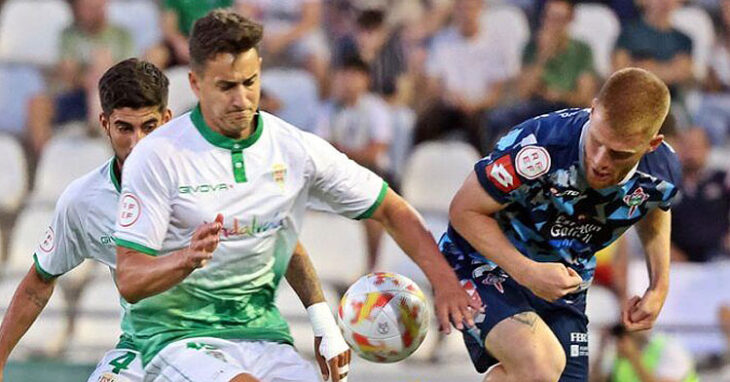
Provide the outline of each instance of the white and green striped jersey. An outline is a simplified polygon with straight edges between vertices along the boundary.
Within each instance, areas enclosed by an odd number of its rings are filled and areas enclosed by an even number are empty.
[[[255,132],[247,139],[233,140],[211,130],[206,124],[198,107],[154,131],[137,145],[125,164],[115,237],[117,245],[155,256],[162,255],[187,247],[194,231],[201,224],[213,221],[219,212],[225,217],[220,242],[207,266],[194,271],[180,284],[160,294],[130,305],[128,317],[146,363],[169,342],[185,338],[208,336],[220,338],[262,340],[291,343],[288,326],[274,304],[275,293],[294,249],[308,202],[350,218],[368,218],[382,201],[388,185],[375,174],[352,161],[319,137],[302,131],[270,114],[259,112]]]
[[[120,184],[113,170],[115,160],[113,157],[110,161],[72,182],[64,191],[58,200],[52,221],[33,256],[37,273],[47,280],[69,272],[86,259],[94,259],[108,266],[113,276],[116,265],[116,251],[113,235],[117,213],[116,209],[120,193]],[[134,349],[129,337],[123,334],[117,348]],[[126,303],[120,297],[120,303],[124,309]],[[127,328],[123,325],[122,330],[125,334]]]

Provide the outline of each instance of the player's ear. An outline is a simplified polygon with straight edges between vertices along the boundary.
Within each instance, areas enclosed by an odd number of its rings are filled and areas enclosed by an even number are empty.
[[[172,113],[171,109],[167,108],[166,108],[162,116],[162,124],[169,122],[172,118]]]
[[[200,79],[198,74],[195,70],[191,70],[188,74],[188,75],[190,86],[197,98],[200,99]]]
[[[103,111],[99,115],[99,120],[102,127],[107,134],[109,133],[110,123],[109,119],[108,118]]]
[[[649,152],[652,152],[656,150],[663,141],[664,139],[664,135],[662,134],[658,134],[650,140],[650,147]]]

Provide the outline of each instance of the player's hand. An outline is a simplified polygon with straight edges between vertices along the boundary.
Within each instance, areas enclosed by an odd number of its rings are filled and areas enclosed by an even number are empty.
[[[476,311],[483,311],[483,307],[476,299],[472,299],[464,289],[459,285],[458,281],[446,281],[434,286],[434,303],[440,331],[448,335],[451,331],[451,325],[460,330],[464,329],[464,323],[471,329],[475,324],[473,319]]]
[[[320,368],[324,380],[327,381],[332,374],[332,382],[346,382],[349,371],[349,365],[351,361],[351,350],[349,349],[334,356],[327,360],[320,351],[323,339],[323,337],[315,337],[314,343],[315,353],[315,357]],[[344,339],[340,338],[344,344]]]
[[[583,280],[574,269],[559,263],[534,263],[534,266],[529,269],[530,270],[516,280],[531,291],[535,295],[545,300],[552,302],[557,300],[568,294],[576,291],[580,286]]]
[[[220,234],[223,224],[223,218],[222,214],[218,214],[214,222],[210,223],[206,223],[199,226],[194,233],[187,251],[185,251],[186,257],[186,262],[189,267],[193,269],[203,267],[212,256],[213,251],[217,248],[220,238]]]
[[[666,294],[656,290],[647,290],[643,297],[635,296],[628,300],[624,305],[622,312],[622,322],[628,331],[634,331],[650,329],[653,325],[664,303]]]

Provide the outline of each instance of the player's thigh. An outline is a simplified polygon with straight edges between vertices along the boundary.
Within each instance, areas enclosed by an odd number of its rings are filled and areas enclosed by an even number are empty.
[[[105,353],[101,361],[97,364],[96,368],[89,378],[87,382],[142,382],[144,371],[142,365],[141,356],[138,352],[126,349],[114,349]]]
[[[565,357],[561,344],[544,321],[532,310],[514,315],[499,322],[487,335],[485,341],[485,346],[488,352],[498,360],[509,373],[514,373],[545,376],[559,376],[565,365]]]
[[[145,369],[145,382],[228,382],[243,374],[254,374],[237,361],[228,341],[210,338],[193,338],[174,342],[168,345],[153,358]]]
[[[244,364],[250,368],[253,374],[263,382],[301,382],[320,381],[320,377],[312,362],[305,359],[291,345],[272,342],[258,341],[252,342],[240,341],[239,345]]]

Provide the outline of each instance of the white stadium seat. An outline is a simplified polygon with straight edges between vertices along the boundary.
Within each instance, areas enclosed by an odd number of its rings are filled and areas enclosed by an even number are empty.
[[[678,9],[673,13],[672,18],[673,26],[690,37],[693,44],[692,52],[693,68],[694,77],[698,80],[703,80],[707,74],[710,57],[714,45],[715,33],[712,20],[706,11],[701,8],[688,6]]]
[[[28,176],[26,159],[22,148],[18,140],[13,137],[5,135],[0,135],[0,163],[3,163],[3,171],[0,171],[0,183],[2,186],[2,192],[0,195],[0,211],[8,213],[14,213],[20,206],[27,192]]]
[[[307,250],[320,278],[325,282],[344,284],[349,284],[354,281],[365,272],[365,267],[367,256],[367,249],[364,224],[360,222],[342,217],[338,215],[323,212],[307,211],[301,230],[299,239]]]
[[[197,102],[197,98],[190,87],[188,77],[189,67],[178,66],[167,70],[165,73],[168,78],[170,83],[169,85],[168,106],[173,111],[173,118],[185,113],[195,106]]]
[[[527,18],[522,10],[518,7],[506,4],[501,4],[487,7],[482,19],[482,23],[486,24],[487,33],[499,36],[500,40],[507,41],[510,48],[508,66],[510,75],[518,75],[521,68],[523,51],[530,38],[530,30]]]
[[[71,10],[67,2],[63,0],[8,0],[0,11],[0,62],[26,63],[44,66],[49,66],[55,64],[59,53],[58,48],[61,31],[72,22],[72,15]]]
[[[10,237],[8,258],[4,268],[5,274],[25,274],[33,263],[33,257],[34,252],[46,233],[53,215],[53,206],[39,206],[37,207],[25,208],[19,215],[15,223]]]
[[[265,70],[262,74],[262,89],[282,102],[282,108],[276,114],[286,121],[301,129],[308,131],[312,131],[315,127],[317,118],[317,112],[319,103],[318,98],[318,89],[317,84],[313,76],[304,70],[292,69],[283,69],[278,68]]]
[[[80,138],[78,139],[52,139],[42,153],[36,172],[34,189],[31,195],[30,202],[34,204],[54,204],[66,187],[74,180],[84,175],[93,169],[100,166],[112,157],[112,151],[106,138],[93,139],[89,138]]]
[[[447,212],[452,198],[460,187],[480,157],[477,151],[471,146],[463,142],[451,141],[443,142],[426,142],[415,147],[405,167],[402,182],[402,194],[415,208],[422,212]]]
[[[597,71],[601,76],[606,77],[610,75],[612,66],[611,62],[611,58],[615,43],[620,33],[620,23],[614,12],[606,5],[592,3],[594,4],[578,4],[575,9],[574,18],[570,28],[570,32],[573,38],[586,42],[591,48],[593,54],[594,64]]]
[[[161,40],[162,34],[160,26],[159,11],[156,3],[148,0],[114,0],[109,2],[108,15],[111,23],[126,28],[133,37],[135,50],[136,54],[140,56],[149,48]]]

